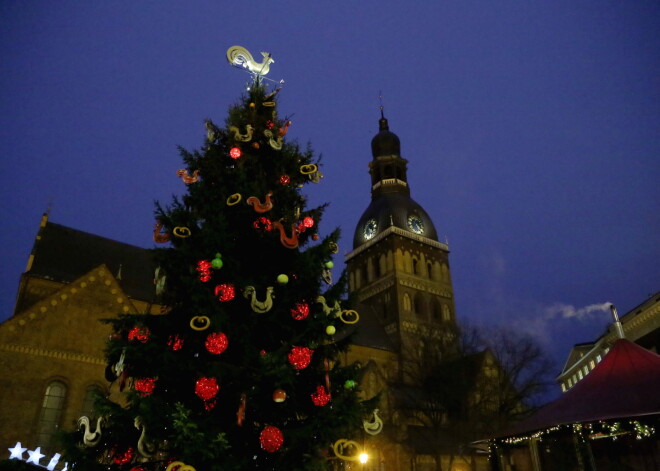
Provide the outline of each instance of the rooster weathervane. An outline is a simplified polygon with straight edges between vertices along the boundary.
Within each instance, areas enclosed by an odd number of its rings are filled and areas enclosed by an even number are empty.
[[[261,52],[263,58],[263,62],[257,62],[248,50],[241,46],[232,46],[227,51],[227,59],[231,65],[245,69],[252,74],[256,82],[260,82],[263,77],[270,71],[270,64],[275,62],[271,54],[267,52]]]

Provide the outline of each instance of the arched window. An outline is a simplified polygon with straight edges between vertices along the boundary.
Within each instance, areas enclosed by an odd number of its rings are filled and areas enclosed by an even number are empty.
[[[442,308],[442,317],[443,321],[449,321],[451,320],[451,316],[449,307],[447,305],[443,305]]]
[[[418,260],[415,258],[413,258],[412,261],[412,272],[414,275],[418,275]]]
[[[427,272],[429,279],[433,280],[434,278],[433,274],[432,265],[430,261],[426,263],[427,267]]]
[[[63,382],[59,381],[52,381],[47,387],[44,396],[38,425],[37,442],[40,446],[48,447],[55,433],[59,428],[61,416],[63,411],[67,388]]]

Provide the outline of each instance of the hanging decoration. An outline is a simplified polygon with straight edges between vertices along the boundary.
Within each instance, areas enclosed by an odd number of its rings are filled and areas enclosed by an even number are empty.
[[[194,170],[192,176],[189,175],[187,170],[185,169],[181,169],[177,171],[177,176],[180,177],[185,184],[190,184],[195,183],[198,181],[199,175],[199,170]]]
[[[315,222],[313,218],[309,216],[306,216],[302,221],[302,226],[306,228],[311,228],[314,226]]]
[[[235,205],[241,201],[242,197],[243,196],[239,193],[234,193],[227,198],[226,203],[229,207]]]
[[[234,139],[241,142],[248,142],[252,140],[254,128],[250,124],[246,124],[246,132],[243,134],[241,134],[239,128],[235,126],[229,126],[228,128],[229,132],[234,133]]]
[[[205,127],[207,131],[207,140],[210,145],[215,143],[221,136],[221,131],[210,119],[206,119],[204,123],[205,123]]]
[[[278,451],[284,442],[284,438],[282,433],[280,429],[274,426],[266,426],[262,431],[259,438],[262,449],[267,452],[272,453]]]
[[[190,236],[191,235],[191,231],[188,227],[182,226],[177,226],[173,229],[172,233],[175,237],[182,238],[186,238]]]
[[[333,446],[333,450],[337,458],[347,461],[358,461],[360,453],[360,447],[358,443],[352,440],[340,439],[335,442]]]
[[[208,335],[205,343],[205,347],[209,353],[213,354],[218,355],[222,353],[227,349],[228,345],[228,338],[224,333],[220,332],[216,332]]]
[[[139,378],[134,380],[133,388],[138,392],[139,392],[142,397],[146,397],[152,394],[155,388],[156,378]]]
[[[298,247],[298,234],[297,227],[295,223],[291,225],[291,236],[287,236],[284,229],[283,225],[278,221],[273,223],[273,227],[280,231],[280,241],[285,248],[294,249]]]
[[[291,365],[296,369],[302,369],[306,368],[310,364],[313,352],[310,348],[304,347],[294,346],[288,355],[288,359]]]
[[[286,393],[283,389],[279,388],[273,392],[272,398],[275,403],[281,403],[285,401],[287,397]]]
[[[197,270],[199,274],[199,279],[203,282],[207,282],[211,280],[212,275],[211,271],[212,263],[207,260],[200,260],[197,264]]]
[[[129,331],[128,336],[128,341],[136,340],[142,343],[146,343],[149,339],[150,333],[149,329],[145,327],[135,326]]]
[[[78,429],[83,428],[83,443],[85,446],[92,447],[96,445],[100,442],[102,435],[102,428],[105,424],[104,422],[105,420],[103,416],[97,418],[95,431],[94,429],[93,433],[90,429],[90,420],[87,416],[83,416],[78,419]]]
[[[189,325],[193,330],[197,331],[201,331],[207,329],[211,324],[210,318],[207,316],[194,316],[190,321]]]
[[[339,249],[338,244],[335,242],[329,242],[329,248],[330,252],[335,254],[338,253]]]
[[[136,429],[141,430],[141,434],[138,440],[137,449],[139,454],[146,458],[150,458],[153,456],[153,452],[155,448],[154,444],[147,442],[147,437],[146,426],[144,425],[142,417],[138,416],[134,420],[134,425]]]
[[[330,336],[332,336],[336,333],[336,329],[335,326],[331,325],[328,325],[325,330],[326,334]]]
[[[292,123],[290,120],[287,120],[284,125],[283,127],[278,130],[278,134],[281,136],[285,136],[287,134],[288,130],[288,129]]]
[[[308,317],[310,311],[309,304],[301,302],[295,305],[291,310],[291,316],[296,320],[303,320]]]
[[[154,226],[153,238],[154,242],[159,243],[165,243],[170,241],[170,235],[166,232],[162,232],[163,226],[162,221],[157,220]]]
[[[344,388],[349,390],[355,388],[356,384],[357,384],[354,380],[350,379],[349,379],[344,382]]]
[[[265,129],[267,130],[264,130],[264,136],[268,138],[269,140],[269,145],[275,150],[281,150],[282,148],[282,144],[283,140],[282,136],[274,137],[274,136],[273,132],[269,129]]]
[[[332,269],[334,267],[334,263],[331,261],[327,261],[324,263],[324,267],[327,269]]]
[[[337,317],[341,310],[340,303],[336,300],[333,306],[328,306],[328,305],[324,296],[317,296],[316,302],[322,305],[323,313],[327,316],[333,317]]]
[[[164,292],[166,280],[166,276],[161,268],[162,267],[157,267],[154,272],[154,282],[156,294],[160,295]]]
[[[315,164],[305,164],[307,165],[303,165],[299,168],[301,174],[306,175],[310,175],[317,172],[319,167]]]
[[[253,226],[255,229],[270,232],[273,228],[273,224],[270,219],[269,219],[265,217],[261,217],[254,221]]]
[[[289,175],[285,175],[287,174],[280,176],[279,181],[280,184],[284,186],[285,186],[290,183],[290,179]]]
[[[123,453],[115,453],[113,460],[114,463],[121,466],[131,462],[134,457],[134,451],[132,447],[130,447]]]
[[[235,296],[235,289],[234,285],[230,284],[221,284],[217,285],[214,292],[220,302],[227,302],[232,300]]]
[[[165,471],[196,471],[196,470],[193,466],[189,465],[187,465],[183,462],[179,461],[172,461],[167,467]]]
[[[218,393],[220,388],[215,377],[202,377],[196,381],[195,388],[195,393],[198,397],[204,401],[204,406],[207,411],[211,410],[215,405],[214,399]]]
[[[346,324],[354,324],[358,322],[359,320],[359,314],[354,310],[343,310],[338,316],[340,320]]]
[[[261,203],[259,199],[254,196],[250,196],[246,201],[247,204],[253,206],[255,212],[259,213],[263,213],[268,211],[273,208],[273,204],[271,198],[273,193],[271,191],[266,194],[264,199],[264,203]]]
[[[330,370],[330,361],[328,358],[324,358],[323,363],[324,370],[325,374],[325,386],[329,394],[330,390],[331,392],[330,381],[330,374],[329,376]]]
[[[239,159],[242,155],[242,150],[238,147],[234,147],[230,149],[229,154],[230,157],[235,160]]]
[[[374,409],[373,414],[373,420],[363,420],[363,427],[365,432],[371,435],[377,435],[382,431],[383,427],[383,423],[382,419],[378,415],[379,409]]]
[[[215,269],[221,269],[223,266],[223,262],[221,258],[221,254],[216,252],[215,257],[211,262],[211,266]]]
[[[327,391],[325,387],[321,385],[316,387],[316,392],[311,395],[312,402],[317,406],[321,407],[326,405],[330,402],[331,398],[331,394]]]
[[[250,301],[250,305],[253,311],[257,313],[265,313],[269,311],[273,306],[273,295],[274,287],[266,287],[266,297],[264,301],[257,300],[256,295],[256,291],[255,287],[251,286],[247,286],[244,290],[244,297]]]
[[[182,349],[184,344],[184,340],[183,339],[179,334],[177,334],[169,336],[167,343],[168,347],[173,351],[178,351]]]
[[[331,286],[333,282],[331,269],[325,268],[322,271],[322,276],[321,274],[322,280],[327,284]]]
[[[287,275],[285,274],[279,274],[276,279],[277,283],[281,285],[285,285],[288,283],[289,279]]]
[[[238,426],[242,426],[245,418],[246,406],[246,404],[247,398],[245,393],[241,393],[238,411],[237,412],[237,424]]]

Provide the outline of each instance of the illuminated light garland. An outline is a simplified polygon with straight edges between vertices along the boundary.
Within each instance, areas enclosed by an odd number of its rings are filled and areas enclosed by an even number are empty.
[[[306,347],[293,346],[288,356],[288,359],[291,365],[296,369],[303,369],[310,365],[312,355],[314,351]]]
[[[291,310],[291,316],[296,320],[302,320],[308,317],[310,310],[308,303],[297,303]]]
[[[272,426],[266,426],[262,431],[259,438],[262,450],[272,453],[280,449],[284,441],[283,435],[280,429],[276,427]]]
[[[139,378],[134,381],[134,388],[142,397],[146,397],[152,394],[155,388],[156,378]]]
[[[183,347],[184,341],[182,337],[178,334],[174,334],[176,335],[171,335],[168,339],[167,345],[169,346],[172,351],[177,351],[182,349]]]
[[[205,347],[210,353],[218,355],[222,353],[227,349],[228,345],[228,341],[227,337],[224,333],[220,332],[216,332],[208,335],[208,336],[205,342]]]

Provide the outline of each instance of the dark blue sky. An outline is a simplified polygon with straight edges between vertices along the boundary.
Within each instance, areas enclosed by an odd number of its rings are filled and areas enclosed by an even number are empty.
[[[222,124],[228,107],[241,94],[248,75],[226,64],[225,50],[235,44],[274,55],[270,78],[287,82],[280,96],[280,114],[293,116],[289,135],[323,154],[325,179],[310,189],[311,203],[330,201],[323,228],[343,227],[342,254],[349,251],[355,225],[369,201],[370,140],[377,130],[380,89],[391,128],[401,138],[413,198],[428,210],[443,241],[448,240],[459,322],[509,324],[534,334],[562,361],[573,343],[592,340],[603,332],[610,313],[592,307],[613,301],[623,314],[660,289],[660,4],[656,1],[445,1],[441,2],[359,1],[220,2],[216,1],[56,2],[32,0],[0,2],[0,150],[2,170],[0,320],[10,316],[18,285],[42,215],[53,198],[51,221],[144,247],[152,247],[153,202],[185,191],[175,172],[181,166],[176,145],[192,149],[203,145],[205,117]]]

